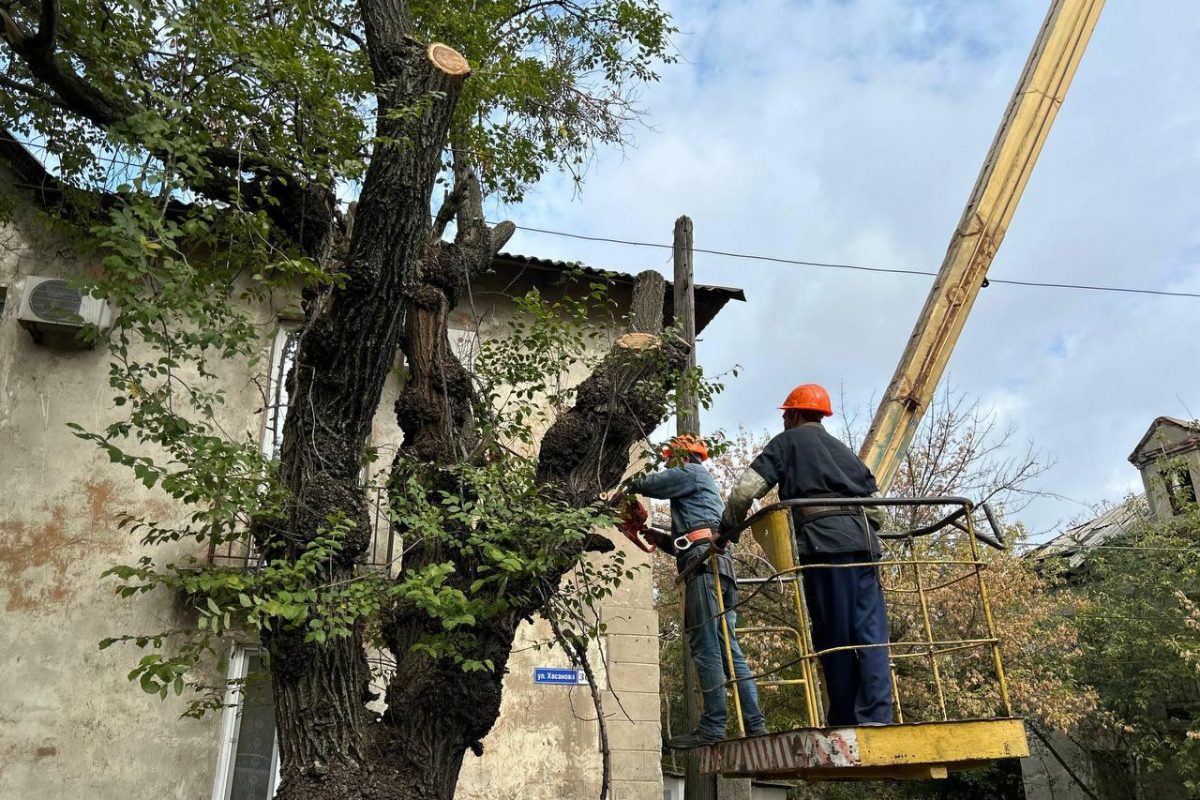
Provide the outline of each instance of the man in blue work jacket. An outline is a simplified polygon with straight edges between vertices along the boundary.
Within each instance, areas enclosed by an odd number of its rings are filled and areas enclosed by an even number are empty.
[[[827,721],[830,726],[874,725],[892,723],[893,711],[888,647],[889,633],[886,609],[875,562],[882,552],[876,532],[879,517],[876,510],[835,504],[837,498],[870,497],[878,491],[875,479],[869,469],[847,446],[824,430],[822,419],[833,414],[828,393],[816,384],[805,384],[792,391],[783,405],[785,431],[772,439],[738,481],[730,495],[720,529],[719,546],[725,539],[738,540],[731,532],[742,523],[753,501],[778,486],[780,500],[830,498],[830,505],[792,509],[800,564],[860,565],[804,569],[803,576],[806,600],[812,623],[813,644],[817,651],[856,646],[860,649],[835,651],[820,657],[829,698]]]
[[[716,592],[721,590],[743,721],[748,736],[766,733],[765,720],[759,707],[756,685],[735,636],[737,593],[731,556],[722,549],[718,556],[719,590],[710,566],[696,563],[707,560],[724,508],[716,482],[702,462],[708,458],[707,444],[697,437],[686,435],[674,438],[663,452],[669,467],[630,482],[630,493],[670,501],[672,536],[652,536],[659,548],[676,556],[679,573],[689,573],[685,589],[684,621],[689,646],[703,693],[703,710],[696,730],[669,739],[668,746],[680,750],[709,745],[726,738],[727,710],[725,683],[730,680]]]

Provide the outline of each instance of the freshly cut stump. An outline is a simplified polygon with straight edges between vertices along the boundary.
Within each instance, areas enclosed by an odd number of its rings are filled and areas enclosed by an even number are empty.
[[[471,71],[469,64],[463,55],[444,43],[434,42],[428,46],[427,53],[430,60],[437,68],[448,75],[455,76],[467,76]]]
[[[638,332],[633,332],[622,335],[616,342],[616,348],[637,351],[644,351],[657,347],[661,342],[661,337],[653,334]]]

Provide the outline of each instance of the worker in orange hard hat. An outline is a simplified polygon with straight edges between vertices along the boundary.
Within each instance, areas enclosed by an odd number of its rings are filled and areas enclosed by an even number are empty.
[[[678,572],[687,575],[684,598],[685,626],[689,648],[695,662],[703,696],[703,708],[696,730],[670,738],[668,747],[686,749],[714,743],[725,739],[728,713],[725,684],[736,676],[743,720],[748,736],[766,733],[766,723],[758,704],[756,684],[733,632],[736,626],[737,591],[731,556],[721,548],[717,555],[717,577],[708,568],[694,568],[709,557],[724,508],[716,482],[703,463],[709,456],[708,444],[697,436],[683,435],[674,438],[661,450],[668,468],[631,481],[629,492],[670,501],[672,526],[671,536],[641,533],[661,549],[676,556]],[[728,675],[717,599],[718,590],[724,603],[734,675]]]
[[[703,438],[689,434],[683,434],[673,438],[662,448],[661,453],[664,459],[668,461],[675,459],[684,459],[694,455],[702,462],[709,458],[709,447]]]
[[[823,565],[802,570],[816,651],[831,651],[820,657],[829,697],[828,724],[835,727],[892,722],[892,690],[887,646],[888,638],[887,614],[876,566],[882,549],[876,532],[883,519],[878,510],[838,504],[836,499],[870,497],[879,491],[873,474],[851,449],[824,429],[822,421],[833,414],[828,392],[817,384],[804,384],[793,389],[782,406],[784,431],[772,439],[737,482],[728,499],[718,539],[736,541],[741,535],[736,532],[753,502],[778,485],[780,500],[829,498],[829,505],[792,508],[800,565]]]
[[[827,392],[822,386],[815,384],[803,384],[792,390],[780,408],[785,411],[808,412],[824,417],[833,416],[830,398]]]

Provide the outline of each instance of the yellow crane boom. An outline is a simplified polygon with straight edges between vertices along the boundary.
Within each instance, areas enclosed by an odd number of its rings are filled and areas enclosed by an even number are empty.
[[[933,395],[1000,244],[1103,7],[1104,0],[1053,0],[1046,18],[1003,119],[923,309],[859,453],[876,476],[882,492],[887,489]]]

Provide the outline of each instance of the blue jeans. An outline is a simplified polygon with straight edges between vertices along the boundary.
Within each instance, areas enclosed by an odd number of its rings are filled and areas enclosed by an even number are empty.
[[[723,643],[723,635],[712,572],[706,571],[688,581],[685,594],[685,622],[690,650],[696,665],[699,683],[703,693],[703,708],[698,727],[702,734],[725,739],[728,715],[725,682],[730,679]],[[765,731],[765,719],[759,707],[756,685],[735,636],[737,590],[734,582],[722,575],[721,587],[735,671],[743,719],[747,734]]]
[[[887,612],[876,568],[872,566],[807,569],[803,571],[805,595],[812,623],[813,644],[817,651],[845,646],[887,643],[889,638]],[[888,647],[875,647],[831,653],[820,657],[829,699],[827,721],[830,726],[852,726],[866,722],[889,723],[893,720],[892,694]],[[879,560],[865,552],[805,555],[801,563],[849,564]]]

